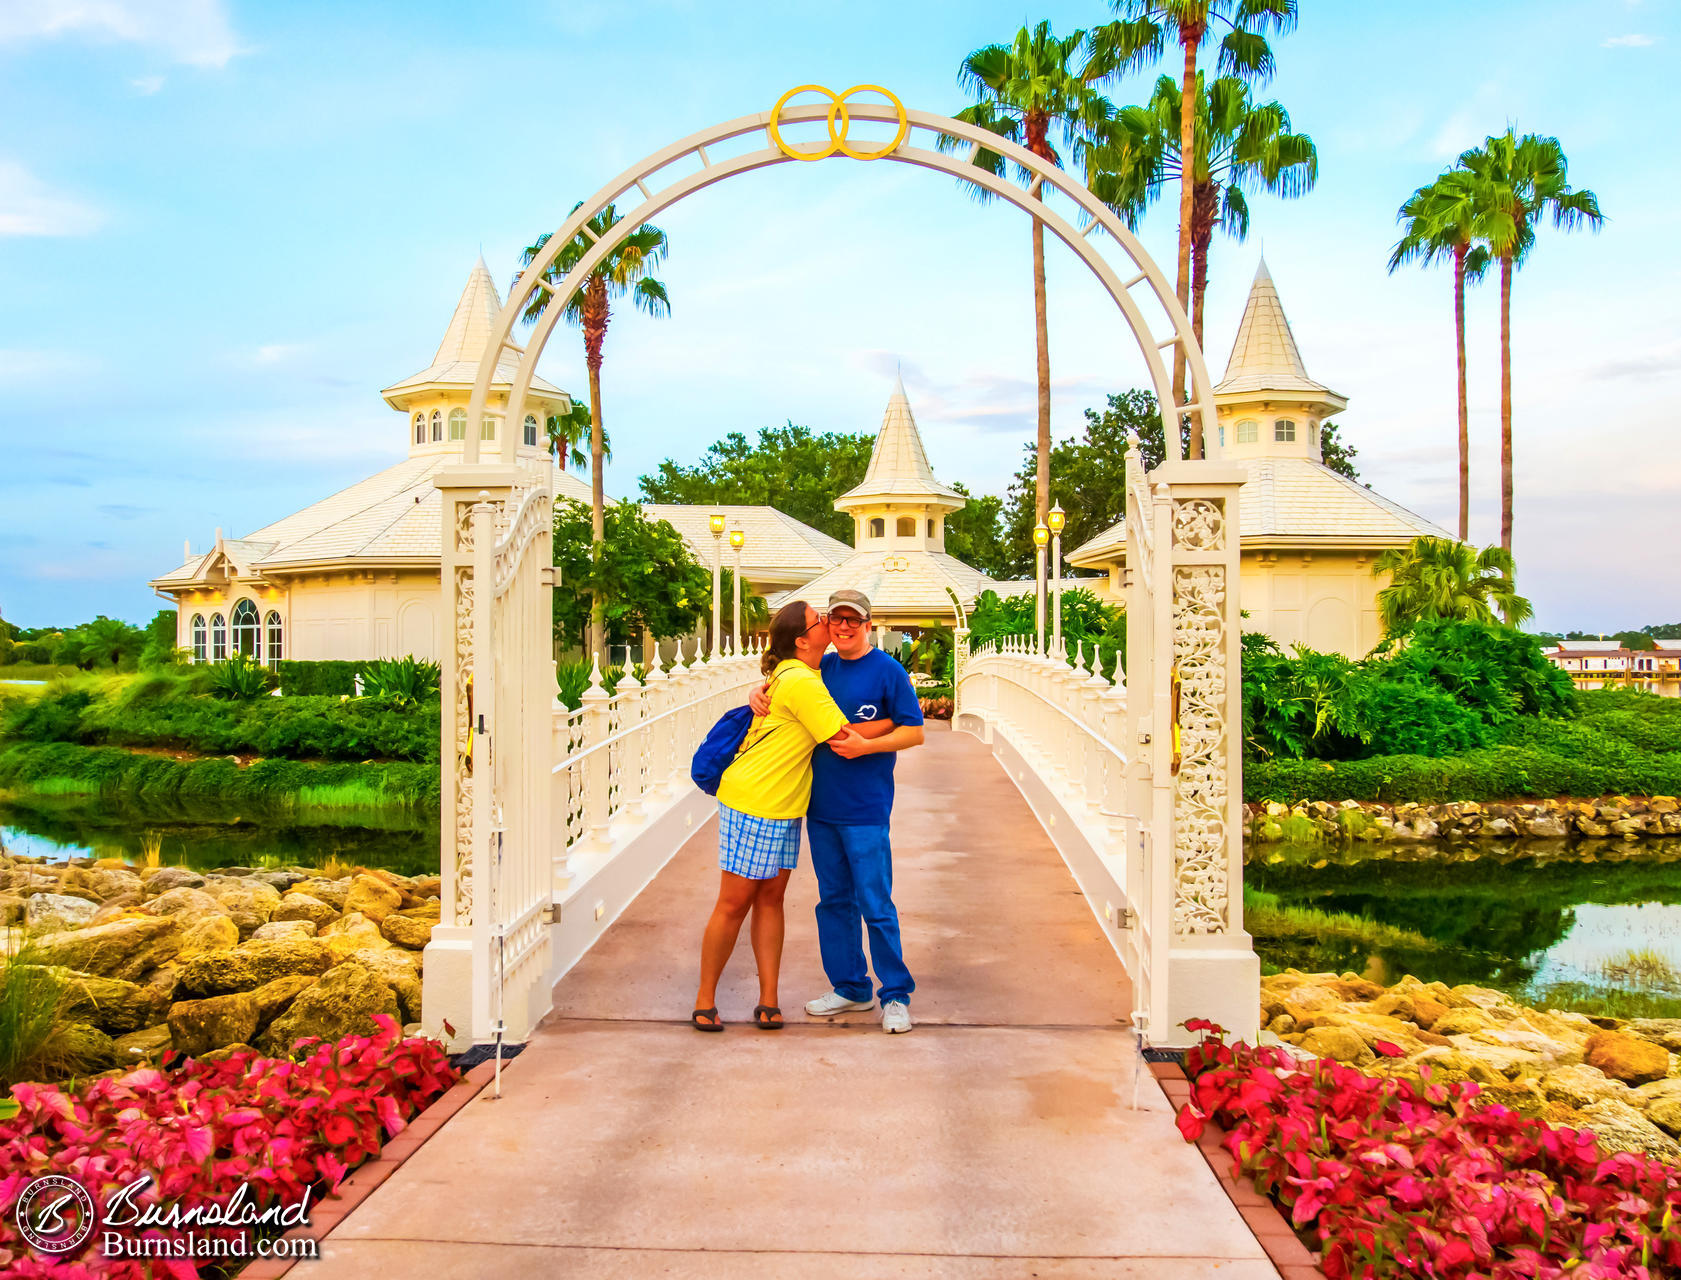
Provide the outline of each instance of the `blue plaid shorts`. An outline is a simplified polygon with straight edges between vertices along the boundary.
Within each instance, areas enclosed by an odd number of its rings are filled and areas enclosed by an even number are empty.
[[[781,870],[792,870],[797,867],[803,818],[771,819],[748,815],[720,803],[719,848],[719,869],[750,879],[761,880],[774,878]]]

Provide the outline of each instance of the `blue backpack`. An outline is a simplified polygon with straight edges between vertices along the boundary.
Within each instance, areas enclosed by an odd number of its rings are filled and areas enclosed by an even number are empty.
[[[705,794],[715,796],[726,770],[740,754],[753,720],[753,713],[748,705],[727,710],[713,725],[692,757],[690,773],[694,783]],[[772,726],[768,726],[748,749],[769,737]]]

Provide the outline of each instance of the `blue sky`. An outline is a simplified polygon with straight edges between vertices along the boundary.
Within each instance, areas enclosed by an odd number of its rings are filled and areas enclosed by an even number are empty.
[[[0,612],[28,626],[109,613],[141,621],[159,606],[144,581],[178,564],[182,541],[245,533],[401,458],[405,425],[376,392],[425,366],[480,250],[505,289],[521,247],[640,156],[708,124],[766,108],[792,84],[883,82],[914,108],[956,109],[955,68],[964,52],[1044,16],[1061,32],[1103,20],[1100,0],[1072,3],[637,4],[634,33],[613,3],[265,4],[196,0],[4,0],[0,17]],[[1299,31],[1276,44],[1279,72],[1268,89],[1321,148],[1319,188],[1295,203],[1256,198],[1250,242],[1214,245],[1207,350],[1218,378],[1262,244],[1311,374],[1350,397],[1343,428],[1374,488],[1447,525],[1455,504],[1451,283],[1445,271],[1385,272],[1397,204],[1466,147],[1507,126],[1557,135],[1610,219],[1599,236],[1546,233],[1515,290],[1517,557],[1541,626],[1612,628],[1681,619],[1681,457],[1672,446],[1681,392],[1681,298],[1674,222],[1681,177],[1665,153],[1681,44],[1678,0],[1491,0],[1369,4],[1303,0]],[[937,472],[979,490],[1001,491],[1034,427],[1028,222],[1009,206],[976,206],[943,177],[907,166],[834,162],[780,166],[712,188],[666,212],[672,318],[619,317],[608,337],[603,399],[616,452],[608,492],[627,496],[662,457],[691,461],[724,432],[793,420],[821,430],[873,430],[900,364]],[[1145,381],[1131,338],[1083,265],[1054,243],[1049,264],[1054,429],[1066,435],[1105,394]],[[1497,292],[1483,288],[1470,301],[1474,540],[1498,537]],[[577,333],[560,330],[544,355],[544,376],[571,390],[585,385]],[[1171,263],[1174,210],[1161,206],[1144,228],[1147,247]],[[1115,87],[1116,101],[1141,101],[1154,74]]]

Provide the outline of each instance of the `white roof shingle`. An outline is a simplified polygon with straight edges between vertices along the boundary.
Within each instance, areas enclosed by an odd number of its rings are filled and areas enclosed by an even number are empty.
[[[844,510],[879,499],[922,498],[949,509],[960,509],[966,502],[960,493],[935,479],[901,379],[897,381],[884,413],[864,479],[835,501],[836,508]]]
[[[711,566],[717,548],[709,524],[709,516],[722,513],[726,518],[726,534],[722,551],[725,565],[734,565],[734,554],[727,542],[727,530],[740,528],[745,535],[742,557],[742,576],[750,582],[774,584],[807,580],[829,569],[852,554],[851,546],[768,505],[707,505],[648,503],[640,505],[645,518],[671,522],[700,563]]]
[[[1263,259],[1258,267],[1235,340],[1224,378],[1213,388],[1215,395],[1262,391],[1335,393],[1309,377],[1272,279]]]

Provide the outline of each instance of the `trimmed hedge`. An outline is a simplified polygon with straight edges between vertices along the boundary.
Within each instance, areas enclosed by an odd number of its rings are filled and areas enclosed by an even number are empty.
[[[275,665],[283,695],[302,696],[321,695],[337,697],[354,695],[355,676],[363,671],[369,663],[358,660],[283,660]]]
[[[315,764],[273,759],[260,760],[245,768],[223,758],[184,761],[109,747],[90,747],[67,743],[15,745],[0,751],[0,785],[15,802],[38,798],[96,795],[129,807],[139,816],[171,821],[196,818],[220,823],[246,818],[288,819],[312,810],[393,808],[427,810],[435,807],[441,789],[438,766],[427,764]]]
[[[18,742],[70,742],[92,745],[159,747],[210,754],[244,753],[293,759],[437,761],[439,741],[439,711],[436,699],[402,710],[388,701],[368,698],[344,701],[330,695],[229,700],[189,693],[183,683],[169,676],[143,677],[110,696],[94,696],[102,691],[75,682],[31,698],[9,701],[0,708],[0,738]]]

